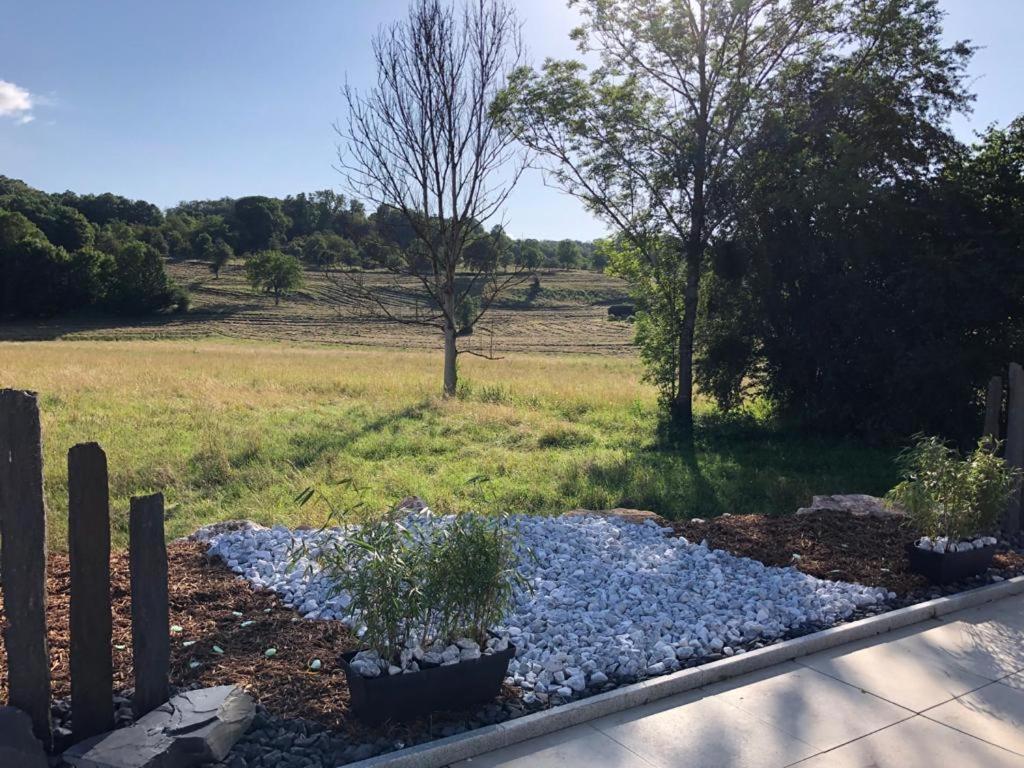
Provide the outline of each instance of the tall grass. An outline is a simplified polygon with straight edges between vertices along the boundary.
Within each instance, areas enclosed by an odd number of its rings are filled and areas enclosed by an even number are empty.
[[[115,543],[124,544],[129,496],[160,490],[168,497],[168,535],[182,536],[204,522],[243,517],[263,523],[317,524],[316,511],[292,503],[298,489],[350,480],[358,490],[336,489],[335,498],[341,505],[361,499],[382,509],[407,495],[422,495],[434,509],[558,513],[575,507],[641,506],[674,518],[733,512],[783,513],[807,502],[813,493],[883,492],[893,480],[888,453],[851,444],[834,444],[774,431],[762,416],[724,420],[703,402],[698,408],[701,436],[693,456],[659,448],[656,441],[657,411],[654,391],[640,383],[638,365],[629,358],[514,356],[499,361],[463,360],[460,398],[446,401],[438,396],[440,355],[427,352],[204,340],[200,341],[40,342],[0,343],[0,386],[39,390],[43,411],[45,469],[52,547],[66,546],[66,452],[75,443],[96,439],[106,450],[110,467]]]

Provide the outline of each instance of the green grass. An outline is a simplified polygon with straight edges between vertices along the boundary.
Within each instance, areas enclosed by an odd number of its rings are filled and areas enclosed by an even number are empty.
[[[422,496],[436,509],[558,513],[574,508],[641,507],[675,518],[733,513],[789,513],[818,493],[883,492],[895,481],[890,452],[851,443],[837,443],[779,432],[757,412],[724,419],[704,402],[698,407],[699,438],[693,454],[658,447],[655,392],[639,381],[639,365],[630,358],[589,356],[514,356],[494,362],[469,358],[461,364],[460,398],[448,402],[438,397],[440,358],[431,352],[203,340],[106,342],[64,341],[0,344],[0,384],[41,392],[51,545],[62,550],[66,534],[66,452],[74,443],[96,439],[108,451],[116,545],[125,544],[128,497],[160,490],[168,497],[168,535],[180,536],[207,522],[240,517],[291,525],[322,522],[323,510],[295,505],[293,496],[309,485],[321,487],[345,509],[361,503],[380,510],[409,494]]]

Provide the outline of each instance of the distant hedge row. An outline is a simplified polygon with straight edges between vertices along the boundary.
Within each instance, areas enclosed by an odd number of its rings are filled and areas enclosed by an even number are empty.
[[[0,318],[41,318],[69,312],[91,310],[121,315],[140,315],[164,310],[188,308],[187,294],[166,276],[163,255],[154,246],[140,239],[138,230],[131,224],[116,218],[94,223],[77,209],[62,204],[59,197],[45,194],[20,182],[0,177]]]

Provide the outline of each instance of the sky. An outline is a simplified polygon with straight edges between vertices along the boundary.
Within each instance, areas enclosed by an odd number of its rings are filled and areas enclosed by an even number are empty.
[[[279,196],[326,188],[345,191],[334,168],[337,138],[331,125],[344,116],[340,84],[368,85],[374,80],[369,41],[379,26],[402,16],[407,0],[314,0],[154,1],[0,0],[0,172],[47,191],[112,192],[169,207],[182,200],[261,194]],[[981,46],[971,66],[972,87],[978,96],[973,115],[955,117],[953,129],[964,140],[993,122],[1003,124],[1024,111],[1024,58],[1019,49],[1024,20],[1024,0],[940,0],[947,13],[947,39],[968,39]],[[592,239],[606,231],[577,201],[545,185],[539,171],[529,171],[514,192],[504,216],[509,233],[517,237]],[[576,55],[568,35],[577,18],[562,0],[512,0],[524,22],[524,36],[532,62]]]

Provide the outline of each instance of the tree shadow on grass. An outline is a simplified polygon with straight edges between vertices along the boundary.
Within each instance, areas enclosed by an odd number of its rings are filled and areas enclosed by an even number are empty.
[[[357,414],[349,414],[293,436],[289,440],[292,465],[299,469],[310,467],[333,455],[344,453],[349,446],[363,436],[375,433],[406,421],[420,421],[432,408],[432,400],[428,397],[418,402],[402,408],[386,412],[374,418],[364,421],[360,420]]]
[[[724,514],[788,514],[809,503],[813,495],[840,493],[882,494],[895,482],[891,451],[852,442],[814,437],[759,421],[749,416],[714,413],[699,415],[693,440],[670,440],[666,435],[630,449],[625,455],[618,453],[593,459],[574,469],[563,481],[562,493],[579,499],[583,505],[613,505],[648,509],[673,520]]]

